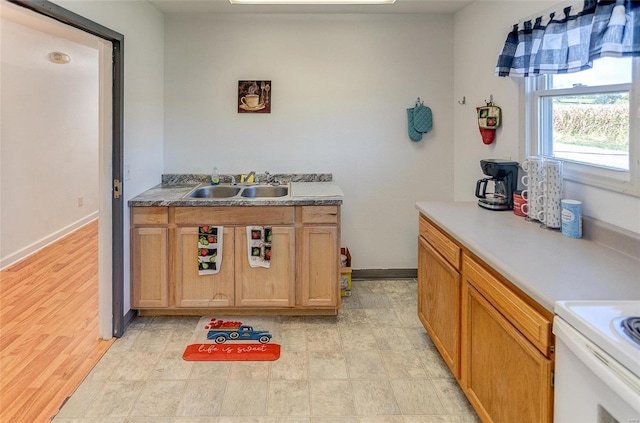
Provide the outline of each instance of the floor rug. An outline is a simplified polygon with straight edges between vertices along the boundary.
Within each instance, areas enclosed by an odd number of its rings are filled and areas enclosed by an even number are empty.
[[[225,320],[207,317],[200,320],[192,339],[193,343],[187,346],[182,358],[187,361],[273,361],[278,359],[280,355],[280,345],[272,343],[272,336],[269,331],[254,327],[249,321],[245,323],[235,320]]]

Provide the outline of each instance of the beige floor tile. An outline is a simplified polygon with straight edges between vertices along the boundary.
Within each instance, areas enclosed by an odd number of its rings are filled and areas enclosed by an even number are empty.
[[[436,393],[433,385],[429,379],[392,379],[390,382],[396,398],[402,412],[402,414],[411,415],[419,414],[424,415],[440,415],[446,413]]]
[[[378,350],[378,343],[374,334],[374,329],[368,326],[340,326],[339,330],[341,338],[341,342],[343,351],[357,351]]]
[[[173,352],[164,352],[150,375],[150,379],[177,380],[184,380],[188,379],[191,373],[194,362],[190,361],[186,361],[182,359],[182,354]]]
[[[457,383],[432,343],[417,316],[417,283],[413,280],[357,281],[353,281],[353,296],[342,298],[342,306],[337,316],[215,316],[223,320],[239,320],[260,330],[268,330],[282,347],[280,359],[273,361],[235,362],[186,362],[181,357],[185,347],[192,343],[207,342],[205,326],[212,317],[140,317],[135,319],[124,334],[105,355],[55,418],[53,423],[480,423]]]
[[[144,386],[141,391],[131,412],[131,416],[175,416],[176,411],[181,400],[186,381],[181,381],[149,380]]]
[[[309,378],[311,379],[344,379],[348,378],[345,359],[343,353],[339,351],[320,352],[308,352]]]
[[[354,398],[354,402],[357,414],[362,416],[373,415],[397,415],[402,413],[395,399],[391,386],[387,380],[351,380]]]
[[[351,384],[348,380],[310,380],[311,413],[315,416],[336,416],[355,415],[355,409]]]
[[[281,352],[280,358],[278,360],[271,362],[271,368],[270,379],[308,379],[308,361],[306,352]]]
[[[414,350],[402,351],[387,350],[380,352],[385,368],[390,379],[413,378],[426,378],[427,374],[418,356]]]
[[[189,375],[189,379],[194,380],[227,380],[233,362],[225,361],[194,361],[192,363],[191,374]]]
[[[330,327],[322,327],[318,329],[310,329],[307,327],[306,331],[307,351],[334,351],[341,348],[339,332],[336,324],[335,323]]]
[[[305,333],[304,329],[282,329],[280,339],[281,351],[306,351],[307,345]]]
[[[145,383],[141,381],[112,381],[106,383],[101,391],[88,406],[86,417],[127,417],[134,404],[141,390]]]
[[[266,416],[267,407],[268,380],[232,380],[227,383],[226,391],[220,412],[220,416]]]
[[[413,345],[407,336],[404,330],[400,328],[390,327],[377,327],[373,332],[377,342],[378,349],[383,350],[413,350]]]
[[[226,381],[194,380],[186,381],[185,390],[177,409],[176,416],[183,417],[214,417],[219,415],[226,386]]]
[[[454,378],[450,371],[446,364],[443,360],[436,349],[426,349],[418,352],[418,355],[422,362],[430,378]]]
[[[351,379],[385,379],[388,377],[381,357],[379,351],[345,351],[344,353],[346,361],[348,374]]]
[[[285,416],[310,416],[309,393],[309,385],[307,380],[271,380],[269,384],[268,415]]]
[[[432,382],[439,398],[444,407],[445,412],[451,414],[457,414],[472,413],[473,411],[470,404],[460,389],[456,379],[433,379]]]
[[[104,388],[104,386],[107,382],[103,380],[85,380],[67,401],[57,415],[60,418],[85,417],[88,406],[100,393]]]
[[[237,361],[232,363],[231,362],[229,380],[248,379],[268,379],[270,375],[271,361]]]

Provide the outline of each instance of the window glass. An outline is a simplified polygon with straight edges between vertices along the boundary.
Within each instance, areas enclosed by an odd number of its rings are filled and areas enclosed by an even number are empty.
[[[550,75],[550,89],[569,88],[580,86],[595,86],[632,83],[632,58],[627,57],[625,58],[603,58],[595,60],[591,69],[575,73]]]

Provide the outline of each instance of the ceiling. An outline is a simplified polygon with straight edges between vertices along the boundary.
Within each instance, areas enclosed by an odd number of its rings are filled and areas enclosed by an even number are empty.
[[[369,5],[237,5],[231,5],[228,0],[149,0],[153,5],[166,14],[177,13],[326,13],[347,14],[370,13],[407,14],[425,13],[448,14],[455,13],[476,0],[398,0],[393,4]]]

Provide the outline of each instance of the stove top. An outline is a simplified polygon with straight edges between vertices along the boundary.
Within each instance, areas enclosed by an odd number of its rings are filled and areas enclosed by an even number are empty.
[[[579,332],[636,375],[640,377],[640,342],[633,340],[639,338],[640,322],[640,300],[636,301],[556,301],[554,310],[556,315],[564,320],[572,326]]]
[[[618,331],[629,338],[629,340],[639,346],[640,346],[640,316],[632,316],[630,317],[623,318],[618,322],[616,322],[615,326]]]

